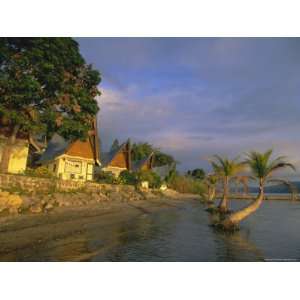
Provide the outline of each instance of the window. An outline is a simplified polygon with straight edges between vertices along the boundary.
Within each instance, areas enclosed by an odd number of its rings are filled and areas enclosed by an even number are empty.
[[[70,174],[70,178],[73,179],[75,179],[75,174]]]
[[[53,164],[53,172],[57,171],[56,170],[56,164]]]
[[[80,161],[66,160],[65,163],[65,172],[70,173],[76,174],[80,174],[82,169],[82,163]]]

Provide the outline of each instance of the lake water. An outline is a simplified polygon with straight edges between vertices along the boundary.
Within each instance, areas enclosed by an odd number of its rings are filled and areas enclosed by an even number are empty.
[[[198,203],[186,203],[179,208],[160,211],[152,214],[145,214],[134,221],[122,227],[114,246],[103,252],[87,259],[93,261],[248,261],[283,260],[296,260],[300,258],[300,203],[290,201],[265,201],[260,209],[241,225],[241,230],[233,234],[226,234],[218,232],[208,225],[211,221],[209,214],[204,211],[204,206]],[[246,201],[232,201],[230,206],[235,209],[245,205]],[[90,241],[93,248],[100,241]]]
[[[298,260],[300,256],[300,202],[284,201],[264,201],[261,208],[241,224],[240,231],[233,234],[227,234],[218,232],[211,227],[211,215],[206,212],[204,205],[196,201],[181,202],[178,206],[161,208],[155,212],[151,213],[136,212],[135,216],[130,217],[120,210],[117,215],[105,214],[92,216],[88,215],[82,219],[76,217],[50,220],[45,223],[40,216],[41,225],[27,221],[25,230],[12,231],[8,234],[3,233],[1,251],[7,248],[10,240],[22,242],[24,246],[18,246],[14,249],[0,255],[0,261],[143,261],[237,261],[241,261]],[[231,200],[230,204],[231,208],[236,209],[246,205],[248,201]],[[47,225],[49,221],[52,225]]]

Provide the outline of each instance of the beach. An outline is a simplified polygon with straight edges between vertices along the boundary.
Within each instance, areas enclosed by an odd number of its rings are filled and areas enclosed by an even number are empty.
[[[103,245],[97,251],[105,251],[106,248],[113,245],[117,228],[121,228],[126,224],[133,222],[135,218],[152,213],[159,210],[178,208],[187,201],[198,202],[197,195],[173,195],[173,197],[160,197],[144,200],[126,202],[120,201],[111,201],[98,204],[94,204],[78,207],[58,207],[48,213],[36,214],[22,214],[15,216],[8,216],[0,218],[0,261],[22,261],[65,260],[64,249],[68,249],[66,254],[69,260],[76,261],[80,261],[88,259],[95,254],[87,251],[82,251],[82,253],[74,252],[68,246],[69,243],[74,244],[74,239],[76,239],[75,245],[77,245],[87,240],[87,235],[92,235],[96,233],[98,239],[102,241]],[[60,249],[61,253],[53,255],[53,249]],[[43,253],[42,258],[39,253]],[[49,254],[48,260],[47,253]]]

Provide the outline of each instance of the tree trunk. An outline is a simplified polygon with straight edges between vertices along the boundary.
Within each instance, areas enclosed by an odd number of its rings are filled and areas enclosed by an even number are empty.
[[[16,141],[16,136],[19,129],[19,125],[15,125],[17,126],[14,126],[13,131],[10,137],[8,138],[6,143],[3,148],[1,161],[0,164],[0,173],[7,173],[8,171],[9,163],[10,159],[13,149],[13,147]]]
[[[213,202],[215,197],[215,187],[210,187],[209,190],[208,200],[209,202]]]
[[[243,220],[253,213],[260,207],[262,202],[264,198],[264,189],[263,182],[264,181],[260,180],[260,187],[259,185],[260,190],[259,194],[255,200],[247,206],[241,210],[234,213],[229,216],[224,220],[223,225],[226,228],[234,227],[240,223]]]
[[[41,147],[38,144],[34,139],[30,133],[29,134],[28,140],[30,145],[31,145],[36,149],[37,153],[41,153],[42,151]]]
[[[223,213],[226,213],[228,210],[228,188],[229,180],[228,176],[226,176],[224,177],[223,186],[223,197],[220,203],[219,207],[219,211]]]

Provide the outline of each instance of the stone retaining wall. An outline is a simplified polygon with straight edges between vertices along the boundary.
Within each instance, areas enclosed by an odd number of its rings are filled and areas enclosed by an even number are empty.
[[[55,189],[56,185],[56,181],[51,179],[45,178],[41,178],[24,176],[20,175],[0,174],[0,188],[6,189],[10,189],[14,188],[19,189],[30,192],[32,191],[36,191],[45,192]]]
[[[95,192],[108,190],[112,191],[117,192],[121,189],[128,192],[134,190],[134,186],[121,186],[117,185],[101,184],[93,182],[89,182],[68,180],[64,180],[45,178],[32,177],[21,175],[4,174],[0,174],[0,188],[5,189],[20,189],[27,192],[37,192],[46,193],[52,191],[71,191],[83,189],[89,192]]]

